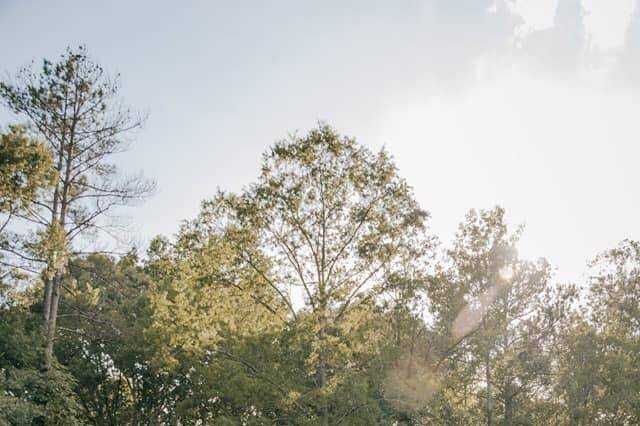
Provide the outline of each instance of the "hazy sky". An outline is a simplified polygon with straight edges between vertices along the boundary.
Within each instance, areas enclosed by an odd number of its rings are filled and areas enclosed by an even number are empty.
[[[133,149],[120,159],[124,171],[142,171],[158,179],[158,194],[129,213],[142,242],[159,233],[173,234],[182,220],[195,216],[201,200],[212,195],[217,187],[236,191],[256,178],[261,153],[273,142],[294,131],[305,132],[321,119],[376,150],[384,144],[396,159],[402,173],[414,187],[421,205],[433,214],[432,228],[446,243],[469,208],[505,207],[511,222],[527,224],[521,251],[528,257],[546,256],[559,270],[560,280],[576,279],[584,270],[585,260],[626,237],[640,239],[640,183],[638,115],[640,108],[640,11],[635,0],[434,0],[412,1],[126,1],[0,0],[0,72],[12,72],[33,59],[58,56],[67,45],[86,44],[92,55],[110,71],[122,73],[123,95],[130,106],[151,112],[146,127],[138,134]],[[0,125],[11,120],[3,111]]]

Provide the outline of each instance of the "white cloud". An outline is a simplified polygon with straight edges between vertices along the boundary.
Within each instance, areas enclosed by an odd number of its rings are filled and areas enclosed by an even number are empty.
[[[583,19],[585,31],[588,36],[588,48],[598,51],[606,51],[624,46],[626,36],[634,10],[637,6],[638,0],[579,0],[583,10]],[[534,32],[545,30],[554,27],[559,0],[506,0],[505,5],[510,13],[521,18],[523,22],[514,29],[514,37],[517,44]],[[489,10],[497,11],[497,0]]]
[[[515,34],[516,38],[520,38],[525,37],[533,31],[541,31],[553,27],[555,15],[558,3],[558,0],[514,0],[506,2],[509,12],[522,18],[523,23],[515,29]]]
[[[590,48],[598,50],[607,50],[622,47],[625,41],[625,37],[628,30],[632,15],[637,4],[637,0],[582,0],[582,5],[585,11],[584,22],[586,32],[589,36],[590,40]]]

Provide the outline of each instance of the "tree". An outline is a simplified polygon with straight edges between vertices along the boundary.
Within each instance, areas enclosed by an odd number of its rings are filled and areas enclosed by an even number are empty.
[[[45,59],[39,73],[35,73],[31,66],[22,69],[13,82],[0,82],[0,97],[11,111],[25,119],[47,146],[52,156],[57,177],[52,190],[40,197],[30,200],[31,206],[27,214],[19,214],[22,218],[40,229],[40,242],[30,241],[7,249],[21,260],[35,261],[45,265],[44,280],[45,286],[43,312],[46,340],[44,366],[49,369],[52,359],[60,292],[64,285],[68,255],[73,255],[75,239],[91,232],[108,231],[108,224],[103,221],[105,214],[120,206],[128,204],[145,196],[152,190],[153,185],[139,176],[119,178],[116,167],[109,161],[111,156],[127,148],[127,133],[141,126],[142,121],[121,105],[118,97],[118,78],[110,79],[99,65],[90,59],[84,46],[75,50],[68,49],[56,63]]]
[[[380,334],[371,330],[372,319],[389,287],[386,276],[401,266],[401,260],[421,256],[432,248],[432,241],[425,233],[425,222],[428,216],[417,204],[407,183],[398,176],[396,167],[384,149],[375,155],[352,139],[338,135],[330,126],[322,124],[307,135],[276,143],[264,156],[261,174],[257,182],[238,197],[229,197],[228,202],[234,212],[238,227],[255,230],[258,240],[255,248],[241,245],[237,249],[239,261],[256,272],[262,279],[263,284],[272,288],[288,311],[287,322],[311,328],[307,340],[311,350],[307,364],[312,369],[317,385],[315,391],[317,413],[321,424],[326,425],[344,416],[352,415],[365,406],[353,406],[339,413],[338,388],[356,372],[363,355],[375,347]],[[268,271],[257,260],[266,257],[272,261]]]
[[[551,388],[550,375],[558,326],[566,317],[573,289],[553,288],[550,284],[551,269],[544,259],[533,262],[519,259],[516,246],[521,232],[509,233],[502,207],[487,211],[471,211],[461,225],[449,254],[452,268],[432,290],[435,325],[441,335],[439,343],[434,347],[439,364],[447,367],[449,376],[444,389],[458,406],[463,405],[476,418],[484,414],[485,424],[521,424],[532,417],[530,404],[543,404]]]
[[[571,426],[586,425],[632,425],[640,422],[640,341],[640,311],[637,304],[640,299],[640,242],[625,239],[616,247],[602,253],[591,262],[592,274],[588,283],[586,305],[582,311],[575,313],[575,319],[567,325],[559,355],[559,378],[557,386],[558,396],[564,403],[567,424]]]

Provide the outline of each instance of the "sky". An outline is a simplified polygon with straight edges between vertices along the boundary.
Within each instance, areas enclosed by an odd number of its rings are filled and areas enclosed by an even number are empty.
[[[557,269],[557,280],[578,281],[586,272],[586,261],[625,238],[640,239],[640,177],[637,114],[640,108],[640,8],[637,0],[510,0],[332,1],[256,1],[0,0],[0,75],[7,75],[33,60],[58,57],[68,45],[86,44],[92,57],[112,73],[121,73],[122,95],[128,105],[151,116],[136,136],[131,150],[116,160],[124,172],[142,172],[158,181],[157,193],[143,204],[127,211],[135,238],[142,244],[158,234],[173,235],[182,221],[196,216],[201,201],[213,195],[218,188],[236,192],[256,179],[261,155],[272,143],[296,131],[303,134],[322,120],[374,150],[386,147],[413,188],[421,205],[432,214],[431,229],[447,244],[467,210],[504,206],[511,224],[526,224],[520,251],[525,258],[546,257]],[[0,126],[15,120],[5,111],[1,111]]]

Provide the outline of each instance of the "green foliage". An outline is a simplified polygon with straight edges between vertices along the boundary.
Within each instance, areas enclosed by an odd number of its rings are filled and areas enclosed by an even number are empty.
[[[2,246],[18,257],[45,265],[23,290],[3,282],[0,288],[0,426],[9,425],[327,425],[640,425],[640,242],[627,241],[595,258],[587,289],[553,283],[551,265],[545,260],[522,260],[517,247],[522,230],[509,231],[503,208],[468,212],[448,250],[441,251],[427,229],[428,214],[420,207],[387,151],[373,152],[322,123],[307,134],[276,143],[264,155],[258,179],[238,194],[220,193],[204,203],[197,218],[183,223],[175,238],[156,237],[143,261],[133,253],[118,257],[74,254],[74,238],[92,229],[98,216],[143,194],[148,187],[133,179],[116,184],[114,166],[103,160],[123,147],[121,134],[140,124],[112,103],[118,87],[82,49],[68,50],[57,64],[46,60],[39,74],[25,68],[16,84],[0,83],[0,96],[15,113],[23,114],[34,124],[45,147],[23,128],[13,127],[0,136],[0,212],[33,221],[28,238],[6,237]],[[50,222],[35,219],[39,205],[52,215]],[[70,104],[84,111],[72,118],[65,115]],[[86,140],[70,136],[73,131],[85,132]],[[43,357],[43,353],[52,349],[55,339],[55,357]]]
[[[640,292],[640,242],[625,240],[616,247],[599,255],[592,263],[594,274],[591,279],[587,301],[589,309],[584,317],[577,316],[566,328],[559,362],[560,366],[557,391],[565,402],[563,413],[569,425],[603,425],[608,424],[631,425],[640,423],[640,322],[638,303]]]
[[[24,127],[14,126],[9,128],[8,132],[0,134],[0,213],[10,213],[21,210],[28,206],[36,196],[37,192],[51,185],[56,177],[49,151],[43,144],[36,142],[28,136]]]
[[[33,298],[26,298],[22,300],[7,300],[4,307],[0,308],[0,425],[22,426],[27,425],[60,426],[73,426],[85,424],[75,390],[76,380],[66,369],[57,365],[44,373],[40,368],[42,345],[42,336],[40,332],[40,323],[31,307],[38,308],[25,304]]]
[[[46,373],[31,369],[13,369],[4,371],[4,376],[0,385],[0,391],[4,394],[0,399],[0,424],[15,425],[71,426],[77,426],[85,424],[82,418],[82,412],[74,393],[75,382],[71,375],[54,367]]]
[[[289,311],[289,322],[298,323],[304,319],[311,332],[304,337],[311,349],[305,362],[308,374],[318,380],[315,391],[317,411],[323,425],[336,421],[343,416],[353,416],[349,410],[342,412],[331,408],[332,395],[337,395],[348,383],[354,383],[352,373],[360,368],[377,352],[381,335],[374,327],[381,304],[393,289],[388,278],[405,265],[404,260],[425,255],[432,247],[432,240],[425,233],[425,222],[428,216],[417,204],[407,183],[400,177],[389,155],[384,150],[374,154],[351,139],[339,135],[329,126],[322,124],[307,135],[276,143],[264,156],[260,176],[257,182],[241,195],[229,199],[239,228],[256,230],[256,250],[241,247],[240,260],[261,274],[269,286],[273,288]],[[257,253],[272,259],[269,271],[264,270],[255,261]],[[294,301],[290,295],[298,291],[298,301]]]
[[[533,262],[519,259],[516,245],[522,230],[509,234],[502,208],[487,211],[471,211],[460,226],[452,248],[448,251],[451,270],[438,273],[430,289],[434,319],[432,356],[437,367],[435,374],[441,376],[441,390],[434,402],[438,404],[427,411],[432,414],[444,409],[469,418],[483,418],[487,424],[530,424],[532,407],[545,403],[545,395],[551,392],[552,386],[551,374],[560,324],[566,319],[574,291],[571,287],[553,287],[549,284],[551,273],[549,264],[543,259]]]
[[[152,242],[147,270],[156,285],[151,302],[154,308],[154,324],[151,330],[163,335],[168,348],[178,347],[184,350],[198,350],[213,345],[227,333],[239,335],[248,335],[266,332],[277,324],[281,325],[285,313],[272,288],[265,283],[262,274],[270,274],[267,258],[253,258],[253,265],[260,265],[260,273],[239,261],[239,250],[254,250],[254,236],[248,231],[225,223],[225,198],[221,197],[203,204],[203,208],[198,218],[183,225],[174,243],[159,238]]]
[[[85,258],[74,258],[69,265],[69,277],[65,283],[70,291],[63,300],[60,318],[60,339],[57,350],[57,357],[77,379],[77,394],[82,404],[85,416],[94,424],[143,424],[150,419],[144,417],[144,409],[157,409],[148,401],[163,382],[153,376],[159,372],[151,370],[149,364],[157,348],[144,337],[145,330],[151,322],[151,309],[149,305],[149,293],[150,281],[133,255],[124,257],[116,261],[104,255],[92,255]]]

